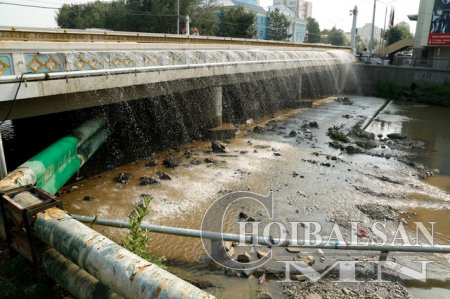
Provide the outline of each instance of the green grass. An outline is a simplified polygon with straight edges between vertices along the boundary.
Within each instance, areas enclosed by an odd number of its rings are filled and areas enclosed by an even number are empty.
[[[411,86],[399,85],[384,81],[379,81],[376,85],[375,90],[373,95],[379,97],[397,100],[428,104],[442,106],[450,107],[450,83],[436,84],[435,85],[429,84],[425,84],[420,86],[412,84]]]

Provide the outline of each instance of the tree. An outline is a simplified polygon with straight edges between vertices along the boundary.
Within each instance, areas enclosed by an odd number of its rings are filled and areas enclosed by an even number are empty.
[[[269,17],[270,21],[269,30],[269,38],[273,40],[282,41],[289,39],[292,35],[288,33],[288,29],[291,23],[290,22],[286,16],[280,12],[279,8],[276,8],[274,11],[270,12]]]
[[[63,5],[56,17],[58,25],[63,28],[75,28],[79,29],[92,28],[102,28],[116,30],[144,32],[176,33],[177,29],[177,1],[155,0],[115,0],[111,2],[103,2],[99,1],[82,4]],[[180,16],[185,16],[200,4],[200,0],[180,0]],[[184,25],[180,23],[180,28]]]
[[[320,41],[321,33],[319,23],[313,18],[308,18],[307,24],[308,38],[308,42],[311,43],[319,43]]]
[[[363,40],[359,34],[357,34],[355,39],[356,47],[356,51],[357,53],[361,53],[366,49],[368,48],[368,44]]]
[[[219,19],[219,24],[217,34],[218,36],[231,37],[246,38],[250,38],[254,35],[255,29],[256,14],[253,12],[249,12],[245,10],[242,6],[234,6],[230,8],[222,7],[221,6]]]
[[[348,44],[348,42],[344,32],[342,29],[338,29],[335,27],[334,27],[328,32],[327,43],[328,43],[332,45],[341,46],[349,45]]]
[[[201,35],[206,35],[211,36],[215,35],[217,24],[217,20],[215,14],[216,7],[209,5],[203,5],[205,6],[191,7],[188,13],[191,19],[191,28],[196,27]]]
[[[395,26],[390,28],[386,33],[386,37],[387,45],[393,44],[394,43],[403,39],[409,39],[413,38],[412,34],[410,33],[406,27],[397,25]]]

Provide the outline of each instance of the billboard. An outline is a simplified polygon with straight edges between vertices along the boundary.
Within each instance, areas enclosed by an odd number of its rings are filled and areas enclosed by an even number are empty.
[[[450,46],[450,0],[435,0],[433,11],[428,42],[429,45],[434,45],[441,46],[446,45]]]

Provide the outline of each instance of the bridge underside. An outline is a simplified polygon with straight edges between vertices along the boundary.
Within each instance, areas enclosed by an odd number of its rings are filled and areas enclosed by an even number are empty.
[[[291,83],[283,88],[291,88],[295,95],[297,89],[301,92],[300,86],[310,83],[312,77],[315,82],[330,71],[340,72],[340,66],[330,70],[330,65],[322,62],[305,66],[297,66],[293,63],[282,62],[252,65],[218,66],[210,66],[202,68],[189,68],[136,73],[128,74],[102,75],[64,79],[57,79],[22,82],[16,100],[14,97],[18,88],[18,82],[3,84],[2,88],[9,94],[9,100],[0,102],[0,115],[7,115],[11,109],[8,119],[17,119],[79,109],[105,105],[126,101],[148,98],[175,93],[181,93],[195,90],[282,78]],[[339,87],[342,83],[335,82]],[[315,79],[314,74],[320,76]],[[299,93],[296,100],[300,100]]]

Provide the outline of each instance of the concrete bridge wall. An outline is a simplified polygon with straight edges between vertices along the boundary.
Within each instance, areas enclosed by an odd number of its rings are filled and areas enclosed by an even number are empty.
[[[427,84],[438,84],[450,83],[450,70],[427,68],[414,67],[394,66],[366,65],[368,64],[356,64],[355,66],[357,74],[360,79],[360,87],[362,88],[362,92],[366,94],[372,94],[378,81],[383,81],[402,86],[409,86],[413,83],[420,85]]]

